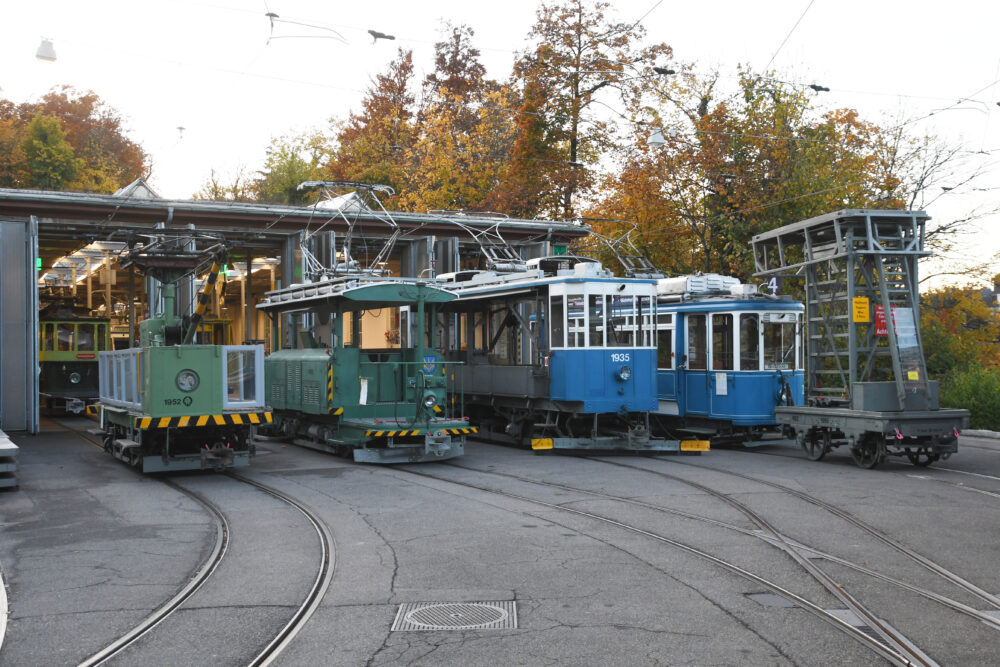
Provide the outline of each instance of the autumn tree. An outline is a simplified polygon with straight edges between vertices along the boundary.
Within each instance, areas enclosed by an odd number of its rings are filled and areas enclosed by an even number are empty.
[[[558,189],[558,208],[548,212],[555,217],[569,219],[578,213],[576,197],[590,192],[596,183],[593,169],[614,147],[613,129],[601,108],[598,92],[616,92],[611,98],[621,100],[635,96],[635,89],[647,77],[657,75],[651,68],[658,62],[670,58],[671,50],[665,43],[639,48],[645,32],[641,25],[615,22],[607,15],[611,4],[600,0],[562,0],[558,2],[544,2],[537,12],[536,22],[529,35],[532,45],[516,69],[526,91],[533,99],[534,112],[545,122],[545,128],[534,127],[532,142],[544,137],[547,144],[558,146],[558,158],[549,163],[539,184],[550,184]]]
[[[837,110],[821,114],[812,109],[810,96],[801,89],[744,71],[737,92],[716,100],[717,75],[697,76],[686,71],[671,79],[651,81],[642,94],[630,100],[630,111],[636,120],[633,143],[623,151],[622,167],[605,181],[605,195],[597,208],[605,217],[635,218],[640,225],[642,242],[652,259],[670,272],[714,271],[749,279],[754,269],[749,243],[753,235],[795,221],[844,207],[897,206],[902,203],[885,196],[899,184],[877,155],[881,129],[860,119],[852,110]],[[655,130],[661,139],[657,147],[646,143]]]
[[[412,144],[414,131],[414,96],[410,89],[414,73],[412,52],[400,49],[396,57],[389,65],[387,71],[374,77],[363,99],[360,112],[353,112],[345,122],[335,122],[334,148],[326,172],[327,177],[333,180],[355,181],[391,185],[398,192],[405,191],[410,177],[405,161],[406,153]]]
[[[932,377],[943,377],[952,372],[973,366],[991,367],[1000,370],[1000,313],[991,309],[981,289],[971,286],[951,286],[929,291],[921,296],[921,333],[928,371]]]
[[[109,194],[148,173],[147,155],[137,143],[128,138],[122,117],[93,91],[82,92],[66,86],[47,93],[40,101],[17,104],[7,100],[0,100],[0,182],[3,187],[53,188]],[[55,120],[62,135],[62,141],[72,152],[72,161],[64,149],[33,149],[33,165],[28,164],[29,155],[24,151],[30,133],[30,141],[57,141],[50,121],[41,121],[47,128],[38,127],[35,118],[44,116]],[[57,161],[46,167],[39,159]]]
[[[517,102],[510,88],[484,78],[485,68],[479,60],[480,51],[472,45],[473,30],[466,26],[455,26],[445,22],[446,38],[435,44],[435,69],[424,79],[422,105],[417,117],[415,139],[407,155],[411,171],[411,189],[402,194],[401,201],[406,208],[419,211],[434,209],[481,209],[490,204],[487,200],[509,166],[509,156],[516,130],[507,107]]]

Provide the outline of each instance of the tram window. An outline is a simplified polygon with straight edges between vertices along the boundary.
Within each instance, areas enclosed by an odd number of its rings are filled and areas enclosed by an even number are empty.
[[[765,322],[763,327],[764,335],[764,369],[790,370],[795,362],[795,333],[796,325],[792,323],[779,323]]]
[[[343,316],[343,320],[342,324],[343,328],[342,332],[343,344],[346,347],[354,345],[353,326],[353,321],[356,314],[350,311],[344,311],[342,315]]]
[[[707,366],[707,328],[705,315],[690,315],[687,319],[687,337],[688,339],[687,368],[691,370],[706,370]]]
[[[639,333],[639,338],[636,346],[651,347],[655,345],[655,329],[653,325],[653,311],[651,307],[651,297],[642,296],[638,298],[639,304],[639,315],[638,319]]]
[[[804,369],[805,365],[804,361],[805,347],[805,330],[803,324],[803,317],[801,313],[797,315],[797,325],[799,333],[798,340],[799,347],[798,352],[798,360],[797,369]]]
[[[608,306],[608,331],[607,343],[608,347],[633,347],[635,323],[634,324],[635,296],[616,296],[606,295]]]
[[[564,326],[564,315],[563,296],[560,295],[551,297],[550,318],[550,333],[551,341],[550,348],[557,348],[565,346]]]
[[[604,302],[602,295],[588,295],[589,309],[589,347],[604,347],[605,341]]]
[[[54,326],[51,322],[44,325],[44,350],[48,351],[52,351],[55,349],[54,338]]]
[[[228,401],[233,402],[254,401],[256,385],[255,380],[255,350],[227,350],[227,393]]]
[[[97,324],[97,347],[98,351],[105,351],[107,348],[107,332],[105,324]]]
[[[58,324],[57,334],[58,350],[61,351],[69,351],[73,350],[74,342],[74,325],[70,324]]]
[[[585,318],[586,314],[585,309],[585,298],[581,295],[567,295],[567,332],[568,336],[567,347],[585,347],[585,342],[586,325]]]
[[[734,370],[734,351],[733,318],[731,314],[712,314],[713,370]]]
[[[741,314],[740,319],[740,370],[744,371],[755,370],[760,370],[760,333],[759,316],[755,314]]]
[[[674,327],[673,314],[659,314],[657,317],[657,360],[657,366],[661,369],[673,369],[674,365],[673,334]]]
[[[673,369],[673,329],[661,329],[658,333],[657,350],[657,367],[660,369]]]
[[[95,328],[95,324],[82,324],[77,325],[77,350],[82,351],[94,351],[95,347],[94,332]]]

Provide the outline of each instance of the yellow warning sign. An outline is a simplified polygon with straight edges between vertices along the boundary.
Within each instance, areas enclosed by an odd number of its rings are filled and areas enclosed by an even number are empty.
[[[919,371],[915,370],[911,370],[907,372],[908,380],[913,381],[919,381],[920,378]]]
[[[866,297],[854,297],[852,300],[852,310],[853,312],[852,321],[856,323],[870,323],[870,316],[869,299]]]

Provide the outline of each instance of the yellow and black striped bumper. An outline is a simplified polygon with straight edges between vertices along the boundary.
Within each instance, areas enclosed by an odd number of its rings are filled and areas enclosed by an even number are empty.
[[[428,434],[428,430],[369,430],[364,433],[369,437],[399,437],[424,435]],[[478,433],[478,429],[473,426],[468,428],[452,429],[434,429],[430,432],[434,432],[440,430],[447,434],[456,435]]]
[[[134,423],[135,428],[141,429],[176,428],[235,425],[251,425],[268,424],[272,422],[272,415],[269,411],[260,413],[231,413],[215,415],[202,415],[154,418],[144,417],[135,418]]]

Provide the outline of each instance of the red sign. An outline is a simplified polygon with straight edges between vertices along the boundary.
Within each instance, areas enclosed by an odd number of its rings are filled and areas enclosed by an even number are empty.
[[[88,353],[78,353],[76,356],[77,359],[95,359],[96,355],[92,353],[86,354]]]
[[[876,336],[880,336],[884,337],[888,336],[887,325],[883,306],[878,303],[875,307],[875,316]]]

